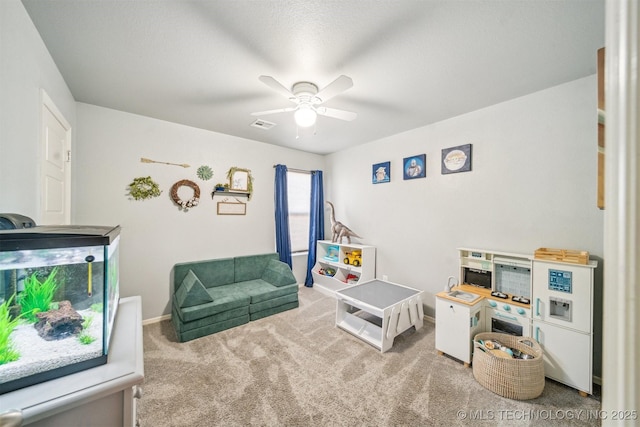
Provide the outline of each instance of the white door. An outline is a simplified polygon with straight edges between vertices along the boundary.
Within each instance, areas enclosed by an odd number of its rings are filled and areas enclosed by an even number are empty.
[[[527,337],[531,337],[530,318],[528,314],[528,310],[522,309],[524,314],[520,314],[515,308],[512,310],[510,305],[503,303],[504,305],[509,307],[511,311],[500,310],[496,308],[492,308],[495,301],[488,300],[490,305],[483,308],[484,312],[485,330],[488,331]]]
[[[533,325],[533,336],[542,347],[544,355],[544,368],[545,376],[590,394],[592,390],[592,339],[592,335],[534,320]]]
[[[70,223],[70,183],[71,173],[70,168],[71,142],[71,127],[43,90],[42,95],[42,112],[41,163],[40,167],[41,173],[41,200],[40,205],[41,217],[37,225],[57,225]]]
[[[435,345],[436,349],[453,357],[458,359],[467,364],[471,363],[472,344],[473,336],[482,330],[482,323],[481,304],[477,304],[473,306],[469,306],[452,302],[443,298],[436,297],[436,330]]]
[[[534,260],[533,265],[533,299],[532,303],[533,318],[564,327],[579,330],[585,333],[591,333],[592,325],[593,264],[585,265],[559,263]]]

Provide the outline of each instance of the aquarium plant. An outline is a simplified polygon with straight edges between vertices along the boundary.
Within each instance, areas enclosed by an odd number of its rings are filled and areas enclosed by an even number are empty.
[[[52,302],[54,294],[57,288],[57,284],[55,278],[58,268],[53,268],[44,282],[40,282],[35,272],[26,278],[24,282],[25,286],[23,293],[21,293],[18,300],[22,313],[27,321],[34,323],[37,321],[36,313],[49,311]]]
[[[88,334],[87,330],[91,325],[93,321],[93,316],[86,316],[83,321],[82,326],[82,331],[78,337],[78,341],[82,344],[86,345],[90,344],[96,340],[96,338]]]
[[[103,309],[103,303],[95,303],[90,306],[91,311],[99,313],[102,313]]]
[[[11,320],[10,311],[10,307],[15,295],[14,293],[10,298],[0,305],[0,365],[8,363],[19,359],[21,354],[14,348],[12,340],[10,336],[17,325],[22,315],[18,316]]]

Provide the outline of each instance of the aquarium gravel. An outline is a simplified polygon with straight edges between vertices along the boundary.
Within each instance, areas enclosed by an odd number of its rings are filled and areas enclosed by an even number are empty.
[[[84,317],[93,315],[93,320],[87,330],[83,332],[98,339],[88,345],[80,343],[77,336],[71,336],[61,340],[47,341],[40,337],[33,324],[22,323],[17,326],[11,335],[14,347],[20,353],[20,359],[0,366],[0,384],[26,377],[31,375],[56,369],[102,356],[102,344],[103,318],[101,314],[88,309],[77,312]]]

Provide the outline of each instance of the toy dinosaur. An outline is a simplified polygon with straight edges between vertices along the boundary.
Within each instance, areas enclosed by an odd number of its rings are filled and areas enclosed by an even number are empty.
[[[337,242],[342,243],[342,238],[346,237],[348,243],[351,243],[351,237],[361,238],[348,227],[343,224],[335,219],[334,206],[330,201],[325,202],[330,206],[331,212],[331,217],[330,215],[331,222],[332,242]]]

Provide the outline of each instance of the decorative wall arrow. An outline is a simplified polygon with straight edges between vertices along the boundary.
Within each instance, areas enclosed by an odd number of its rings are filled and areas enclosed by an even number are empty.
[[[180,164],[167,162],[157,161],[151,159],[145,158],[141,158],[140,161],[144,163],[153,163],[170,165],[179,166],[185,168],[187,168],[191,166],[188,164]]]

